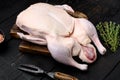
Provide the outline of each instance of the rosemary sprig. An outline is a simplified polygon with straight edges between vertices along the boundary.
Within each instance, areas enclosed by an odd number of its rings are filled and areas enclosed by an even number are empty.
[[[111,21],[109,22],[99,22],[96,26],[97,30],[99,31],[100,35],[103,39],[104,43],[105,41],[106,47],[107,45],[109,49],[110,48],[111,51],[114,52],[115,52],[120,45],[120,24],[115,24],[117,23]]]

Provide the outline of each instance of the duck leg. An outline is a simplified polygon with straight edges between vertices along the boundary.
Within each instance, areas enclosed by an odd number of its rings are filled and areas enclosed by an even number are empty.
[[[17,35],[19,35],[21,39],[25,40],[29,42],[30,42],[41,45],[46,45],[47,43],[45,42],[47,41],[41,38],[38,38],[28,34],[24,34],[20,32],[17,32]]]
[[[55,38],[54,36],[54,38],[49,36],[47,38],[47,44],[48,42],[47,46],[53,58],[57,61],[64,64],[69,65],[70,65],[77,68],[81,70],[87,70],[87,66],[89,65],[86,64],[81,64],[75,61],[72,57],[72,49],[74,42],[72,38],[68,38],[58,37]]]
[[[105,48],[101,43],[98,37],[97,32],[94,25],[89,21],[85,19],[78,19],[80,20],[80,24],[85,27],[84,28],[84,29],[89,37],[93,42],[96,46],[99,51],[102,55],[105,54],[106,50]]]

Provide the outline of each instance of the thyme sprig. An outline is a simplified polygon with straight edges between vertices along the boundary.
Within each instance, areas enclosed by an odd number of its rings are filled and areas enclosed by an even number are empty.
[[[96,26],[97,30],[99,31],[100,35],[105,43],[106,45],[107,47],[108,45],[108,49],[109,47],[112,52],[115,52],[120,45],[120,24],[116,24],[116,23],[111,21],[107,22],[108,21],[104,22],[99,22]]]

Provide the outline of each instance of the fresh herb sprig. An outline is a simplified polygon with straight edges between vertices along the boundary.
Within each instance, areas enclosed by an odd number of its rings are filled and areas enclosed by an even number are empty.
[[[99,31],[100,35],[103,39],[103,40],[108,47],[109,47],[112,52],[115,52],[120,45],[120,24],[116,24],[116,23],[111,21],[109,22],[105,21],[107,22],[99,22],[96,26],[97,30]]]

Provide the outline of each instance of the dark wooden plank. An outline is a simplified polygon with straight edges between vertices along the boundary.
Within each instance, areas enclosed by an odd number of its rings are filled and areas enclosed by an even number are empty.
[[[66,65],[60,64],[52,59],[51,57],[47,56],[32,54],[22,54],[22,56],[19,56],[19,54],[21,54],[18,49],[20,42],[16,39],[11,39],[3,46],[1,46],[6,48],[2,49],[2,51],[0,47],[0,79],[5,80],[42,80],[51,80],[48,78],[43,78],[43,79],[39,76],[40,77],[30,75],[26,73],[18,71],[16,67],[20,65],[18,64],[27,63],[37,65],[47,71],[59,71],[63,72],[68,73],[77,77],[81,80],[114,80],[112,79],[118,80],[120,79],[119,77],[120,57],[119,53],[120,53],[120,47],[118,51],[118,52],[113,54],[109,52],[107,52],[107,55],[103,56],[99,56],[94,64],[89,65],[89,69],[88,70],[84,72]],[[29,4],[42,1],[47,1],[50,3],[64,4],[64,3],[72,5],[76,10],[79,10],[84,12],[88,15],[92,22],[97,22],[101,20],[103,21],[103,17],[104,19],[105,20],[109,20],[118,21],[116,22],[120,23],[120,13],[119,15],[117,11],[118,5],[116,4],[120,4],[119,0],[94,0],[96,1],[90,0],[34,0],[36,1],[30,0],[26,0],[27,4]],[[6,19],[4,23],[3,20],[1,24],[0,23],[0,28],[4,29],[5,33],[8,33],[9,35],[9,30],[12,25],[14,24],[15,18],[14,19],[10,17],[10,20]],[[5,17],[9,15],[9,13],[15,10],[11,10],[9,6],[9,12],[8,12],[4,11],[3,14],[0,16],[4,16]],[[22,5],[18,6],[18,5],[15,7],[23,7]],[[111,3],[113,5],[107,5]],[[98,7],[99,9],[95,8]],[[96,12],[94,11],[99,10]],[[3,15],[4,13],[6,14],[4,15]],[[13,65],[10,64],[14,63],[13,64]],[[30,1],[31,3],[29,3]],[[26,5],[25,3],[24,5]],[[7,37],[9,37],[8,35]],[[2,56],[2,60],[1,58]],[[107,77],[106,75],[107,73]]]

